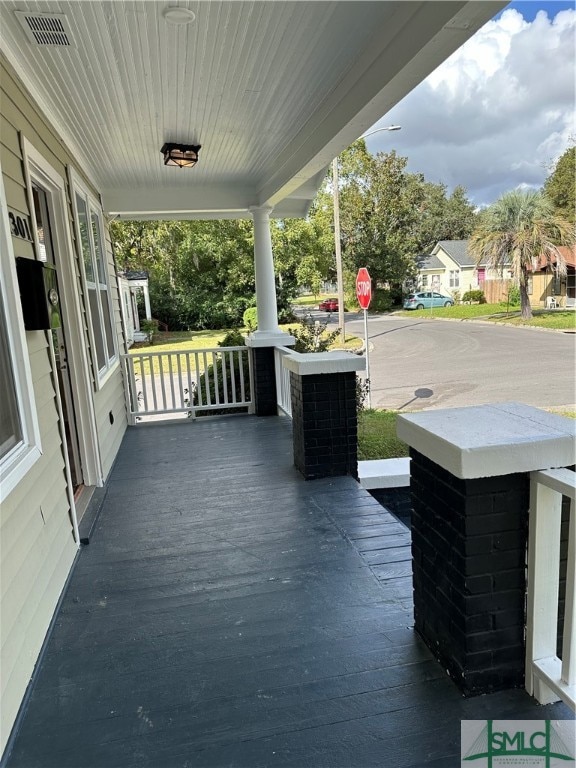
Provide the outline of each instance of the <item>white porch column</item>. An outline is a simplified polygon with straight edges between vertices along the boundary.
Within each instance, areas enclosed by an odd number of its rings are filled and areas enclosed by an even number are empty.
[[[250,208],[254,222],[254,255],[257,307],[258,323],[258,334],[267,333],[278,333],[277,311],[275,281],[272,245],[270,229],[270,215],[272,208],[267,206]]]
[[[276,293],[273,256],[270,228],[270,215],[272,208],[268,206],[252,206],[250,210],[254,223],[254,256],[258,325],[258,330],[250,336],[250,346],[264,346],[289,345],[295,343],[293,338],[278,328]]]
[[[152,319],[148,285],[144,283],[143,289],[145,308],[146,319],[148,320]]]

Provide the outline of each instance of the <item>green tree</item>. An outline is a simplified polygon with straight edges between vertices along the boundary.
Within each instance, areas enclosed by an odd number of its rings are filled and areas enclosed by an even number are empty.
[[[501,268],[505,266],[511,269],[520,291],[522,317],[528,319],[533,317],[527,288],[529,274],[536,262],[543,258],[549,263],[556,260],[556,267],[561,273],[566,271],[565,261],[557,246],[575,244],[574,225],[555,214],[552,203],[540,192],[515,190],[505,194],[483,213],[470,239],[469,249],[478,262],[484,262],[488,268]]]
[[[560,157],[552,173],[545,182],[544,192],[554,205],[558,215],[574,223],[576,215],[576,146],[572,146]]]
[[[445,185],[427,182],[422,174],[414,174],[406,172],[407,158],[399,156],[394,152],[369,155],[364,140],[358,140],[339,157],[341,233],[345,282],[349,281],[360,266],[367,266],[374,280],[398,286],[415,271],[414,255],[431,249],[439,239],[466,239],[472,230],[475,219],[474,208],[467,199],[464,188],[458,186],[449,198]],[[318,225],[325,251],[334,252],[332,180],[330,173],[315,202],[311,216]]]
[[[297,296],[299,286],[307,285],[315,292],[319,291],[321,281],[329,267],[330,257],[323,248],[317,225],[306,219],[272,220],[271,228],[275,269],[277,280],[277,300],[280,319],[289,319],[291,301]]]
[[[253,231],[251,222],[240,220],[221,220],[195,221],[115,222],[111,230],[117,261],[121,268],[146,269],[150,274],[150,294],[153,314],[174,330],[194,328],[227,327],[240,324],[244,310],[254,302]]]
[[[245,309],[255,304],[255,287],[253,257],[253,226],[250,220],[192,220],[194,221],[114,222],[111,228],[117,262],[121,269],[146,269],[150,275],[150,296],[154,315],[174,329],[240,326]],[[291,319],[290,305],[299,285],[305,282],[316,286],[328,268],[319,232],[312,222],[301,219],[289,219],[271,222],[277,282],[278,316],[283,320]]]

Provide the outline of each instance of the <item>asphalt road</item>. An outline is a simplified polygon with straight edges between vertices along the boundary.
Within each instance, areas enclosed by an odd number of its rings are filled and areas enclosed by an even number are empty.
[[[576,401],[576,335],[470,322],[440,321],[385,316],[369,318],[370,358],[372,386],[372,406],[405,411],[481,404],[495,402],[517,401],[540,407],[573,406]],[[355,314],[347,312],[346,327],[350,333],[363,337],[363,321]],[[338,323],[335,316],[330,325]]]

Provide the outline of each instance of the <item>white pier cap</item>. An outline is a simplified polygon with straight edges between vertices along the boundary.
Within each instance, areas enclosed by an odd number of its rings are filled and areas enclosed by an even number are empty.
[[[334,352],[310,353],[294,353],[283,357],[283,363],[284,367],[300,376],[322,374],[346,373],[366,370],[366,357],[343,351],[332,351]]]
[[[519,403],[499,403],[487,405],[437,410],[399,415],[397,422],[397,435],[410,446],[458,478],[467,479],[496,476],[570,466],[576,462],[576,424],[575,420]]]

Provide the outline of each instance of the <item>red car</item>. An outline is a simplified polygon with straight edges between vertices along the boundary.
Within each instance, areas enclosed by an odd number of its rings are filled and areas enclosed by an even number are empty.
[[[338,298],[329,298],[322,301],[319,305],[319,310],[323,311],[332,312],[337,312],[339,307],[338,306]]]

